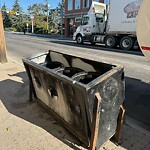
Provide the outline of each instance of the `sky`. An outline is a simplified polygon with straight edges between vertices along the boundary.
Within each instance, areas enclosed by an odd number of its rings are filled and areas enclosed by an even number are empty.
[[[46,5],[46,0],[19,0],[19,3],[23,9],[23,11],[25,11],[26,13],[28,6],[29,6],[36,3],[43,3],[44,4],[45,3]],[[15,0],[0,0],[0,6],[3,6],[4,2],[5,4],[7,7],[7,8],[11,9],[13,5]],[[61,3],[61,0],[48,0],[51,7],[52,8],[56,8],[56,6],[57,6],[60,1]]]

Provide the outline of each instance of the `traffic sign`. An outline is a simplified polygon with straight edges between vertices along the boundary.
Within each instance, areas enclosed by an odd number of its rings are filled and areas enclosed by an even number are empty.
[[[15,13],[17,12],[13,11],[8,12],[12,15],[17,14]]]
[[[34,15],[31,14],[30,16],[31,20],[34,19]]]

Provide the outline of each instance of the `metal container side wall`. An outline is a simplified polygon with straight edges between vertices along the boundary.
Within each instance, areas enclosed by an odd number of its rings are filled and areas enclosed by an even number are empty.
[[[28,75],[29,76],[30,84],[32,84],[34,89],[35,95],[34,93],[35,99],[37,99],[40,103],[40,104],[50,111],[55,118],[59,121],[70,131],[77,137],[87,146],[88,146],[88,129],[85,105],[84,103],[86,99],[85,94],[86,96],[86,92],[85,88],[75,84],[60,76],[57,77],[57,75],[55,76],[46,70],[44,70],[42,66],[39,66],[39,65],[32,62],[28,62],[28,60],[24,60],[24,64]],[[52,89],[56,89],[57,92],[58,90],[58,99],[55,98],[57,97],[52,97],[52,95],[48,92]],[[38,83],[36,80],[35,75],[37,75],[38,79]],[[72,101],[69,100],[71,99]]]
[[[38,55],[34,57],[28,59],[24,59],[23,61],[25,65],[30,81],[33,85],[34,91],[35,91],[34,96],[38,98],[44,104],[50,108],[52,112],[66,127],[84,143],[88,146],[89,137],[91,133],[89,129],[91,129],[92,123],[93,113],[92,115],[93,108],[93,104],[95,97],[95,92],[99,92],[102,97],[102,104],[106,102],[107,104],[107,100],[111,101],[111,99],[115,99],[119,98],[118,108],[121,103],[123,98],[123,91],[122,80],[124,80],[123,67],[118,65],[107,64],[102,62],[99,62],[78,57],[51,51],[46,55],[48,56],[42,55]],[[61,73],[48,68],[45,65],[46,62],[50,64],[50,62],[57,62],[57,61],[61,62],[64,66],[63,67],[78,67],[84,71],[90,72],[92,73],[93,71],[98,73],[98,76],[88,83],[80,80],[75,80],[69,77],[68,77]],[[108,132],[104,138],[98,138],[98,142],[97,147],[102,143],[110,138],[115,130],[115,123],[113,123],[111,132]],[[110,108],[111,113],[111,107],[112,102],[105,106],[108,107],[108,113]],[[99,126],[99,130],[104,134],[105,129],[101,129]],[[101,117],[105,120],[105,116],[105,115]],[[116,108],[115,115],[118,110]],[[79,77],[77,73],[76,78]],[[121,95],[120,99],[118,95]],[[81,123],[81,129],[79,126]],[[46,59],[44,62],[44,58]],[[109,114],[106,115],[109,116]]]
[[[91,119],[89,124],[91,124],[92,123],[93,113],[94,102],[95,98],[95,94],[96,92],[100,93],[101,99],[100,107],[99,108],[100,113],[100,118],[97,144],[97,149],[106,141],[112,137],[115,133],[117,124],[117,118],[119,114],[120,104],[121,106],[125,98],[125,87],[124,76],[124,72],[123,68],[119,67],[118,68],[116,67],[115,69],[111,70],[108,74],[101,78],[99,82],[90,89],[87,91],[88,99],[87,97],[88,103],[88,110],[90,118]]]
[[[141,4],[142,0],[111,0],[109,6],[109,10],[107,26],[106,31],[108,34],[112,33],[125,34],[135,34],[136,32],[137,14]]]

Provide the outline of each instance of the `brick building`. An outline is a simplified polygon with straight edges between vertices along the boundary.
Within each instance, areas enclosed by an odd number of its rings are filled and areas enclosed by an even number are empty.
[[[65,25],[65,36],[72,36],[76,29],[80,24],[82,16],[86,14],[87,14],[88,10],[89,11],[92,1],[95,1],[104,3],[104,0],[65,0],[65,17],[64,21]]]

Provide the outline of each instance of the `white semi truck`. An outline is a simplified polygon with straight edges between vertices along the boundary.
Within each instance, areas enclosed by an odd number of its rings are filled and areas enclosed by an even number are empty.
[[[128,50],[132,49],[134,45],[138,44],[137,43],[136,32],[137,16],[142,0],[110,0],[109,6],[103,3],[96,2],[92,2],[90,9],[87,15],[84,15],[82,18],[81,24],[76,30],[76,31],[73,36],[73,40],[77,40],[77,43],[81,44],[85,41],[91,42],[91,44],[99,43],[103,43],[109,48],[114,48],[118,46],[119,45],[121,49]]]

